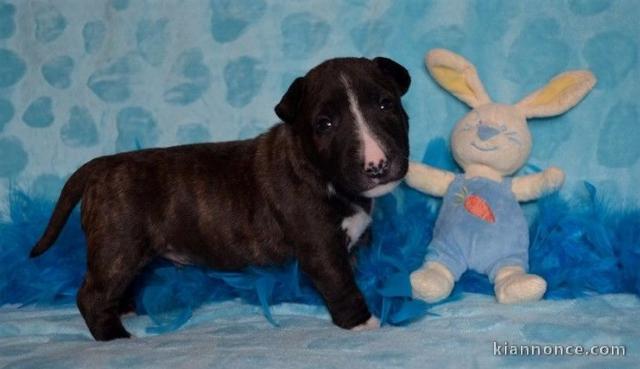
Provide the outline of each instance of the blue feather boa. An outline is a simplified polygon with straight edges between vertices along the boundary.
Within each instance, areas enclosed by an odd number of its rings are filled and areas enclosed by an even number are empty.
[[[545,297],[551,299],[573,298],[596,293],[640,293],[640,209],[625,210],[609,208],[590,184],[586,184],[588,195],[573,204],[555,195],[540,200],[533,205],[537,211],[531,226],[530,269],[547,280],[549,288]],[[296,263],[270,268],[249,268],[240,272],[225,272],[195,267],[177,267],[165,262],[159,262],[147,268],[134,285],[137,312],[149,315],[155,324],[148,331],[160,333],[177,329],[191,317],[193,311],[204,303],[238,298],[262,306],[266,319],[277,325],[270,313],[269,306],[280,302],[323,303],[308,279],[300,273]],[[431,238],[439,202],[406,187],[402,187],[396,192],[377,201],[374,216],[372,245],[359,249],[355,269],[357,281],[372,311],[384,323],[398,325],[405,324],[428,314],[429,305],[412,299],[408,277],[411,271],[420,266]],[[85,271],[86,246],[77,211],[71,217],[55,246],[40,258],[28,259],[29,251],[43,231],[53,208],[51,200],[33,198],[22,192],[11,191],[9,219],[0,224],[0,304],[37,305],[72,304]],[[467,271],[449,299],[460,298],[460,292],[494,293],[486,277]]]

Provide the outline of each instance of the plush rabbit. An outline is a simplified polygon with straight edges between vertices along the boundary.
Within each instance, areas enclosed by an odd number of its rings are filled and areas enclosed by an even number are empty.
[[[411,274],[411,283],[414,296],[429,302],[435,302],[447,297],[463,272],[470,269],[487,275],[494,286],[496,298],[501,303],[513,303],[539,300],[546,292],[546,281],[538,275],[528,274],[528,226],[518,202],[532,200],[561,187],[564,181],[564,173],[553,166],[539,173],[513,178],[509,177],[524,165],[530,153],[532,142],[526,119],[558,115],[564,113],[580,101],[596,83],[595,77],[588,71],[569,71],[556,76],[545,86],[514,105],[493,103],[485,91],[473,65],[459,55],[443,49],[435,49],[428,53],[426,59],[427,68],[439,84],[473,109],[457,123],[452,132],[451,145],[454,158],[465,174],[456,174],[414,162],[410,163],[406,181],[409,186],[431,195],[444,197],[431,242],[423,265]]]

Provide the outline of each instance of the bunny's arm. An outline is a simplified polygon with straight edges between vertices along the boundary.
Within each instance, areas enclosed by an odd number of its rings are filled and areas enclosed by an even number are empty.
[[[542,172],[530,175],[514,178],[512,182],[512,190],[517,200],[522,202],[536,199],[542,197],[544,194],[558,190],[564,182],[565,176],[563,171],[555,167],[550,167]]]
[[[430,195],[440,197],[444,196],[449,186],[454,179],[455,175],[450,172],[438,169],[416,162],[410,162],[408,172],[405,178],[406,183],[411,187]]]

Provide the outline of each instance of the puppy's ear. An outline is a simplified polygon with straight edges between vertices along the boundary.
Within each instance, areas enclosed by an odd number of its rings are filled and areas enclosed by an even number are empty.
[[[386,76],[390,77],[395,83],[399,89],[401,95],[405,94],[409,88],[411,81],[410,75],[406,69],[401,65],[390,59],[383,57],[377,57],[372,60],[382,72]]]
[[[293,123],[299,110],[299,106],[302,100],[305,82],[304,77],[297,77],[282,98],[280,102],[276,105],[275,110],[276,115],[285,123]]]

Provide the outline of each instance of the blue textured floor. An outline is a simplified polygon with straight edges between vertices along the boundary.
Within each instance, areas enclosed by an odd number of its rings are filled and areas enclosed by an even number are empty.
[[[0,308],[0,367],[28,369],[116,368],[251,368],[350,368],[497,368],[506,366],[520,368],[638,368],[640,364],[640,327],[637,323],[640,299],[629,294],[604,295],[572,300],[548,301],[518,306],[497,305],[491,295],[465,294],[462,299],[437,306],[432,310],[438,316],[429,316],[406,327],[385,327],[375,331],[355,333],[339,329],[332,325],[324,308],[290,304],[278,305],[273,308],[274,317],[280,325],[278,329],[265,320],[259,308],[234,301],[206,305],[196,311],[192,320],[176,332],[153,336],[144,331],[150,322],[147,316],[129,316],[124,323],[138,338],[107,343],[93,342],[75,306],[51,309],[15,309],[8,307]],[[626,345],[626,357],[587,356],[583,357],[569,356],[552,357],[494,356],[493,341],[515,344],[562,345]]]

